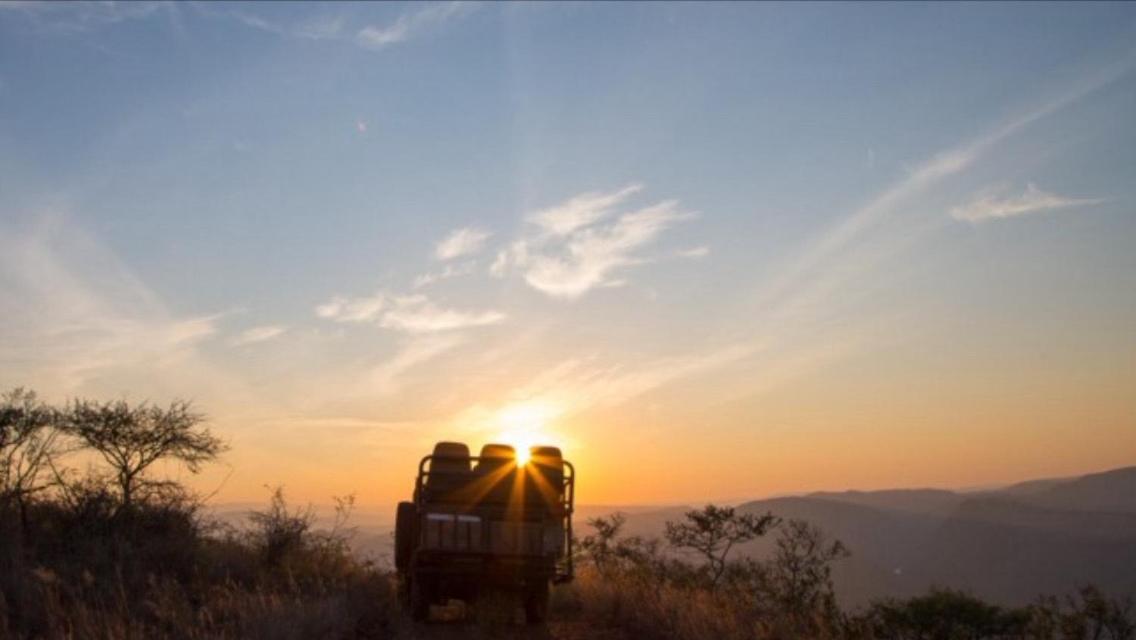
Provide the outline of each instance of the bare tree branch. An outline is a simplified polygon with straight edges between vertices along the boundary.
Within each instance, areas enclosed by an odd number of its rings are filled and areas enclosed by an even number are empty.
[[[112,469],[121,494],[122,508],[129,508],[136,499],[139,489],[162,486],[144,478],[147,469],[160,459],[172,459],[183,463],[191,473],[199,472],[203,464],[215,460],[228,446],[200,424],[205,420],[203,415],[195,412],[189,402],[177,399],[165,408],[145,402],[134,406],[123,400],[105,402],[74,400],[64,415],[64,430],[88,447],[98,452]]]

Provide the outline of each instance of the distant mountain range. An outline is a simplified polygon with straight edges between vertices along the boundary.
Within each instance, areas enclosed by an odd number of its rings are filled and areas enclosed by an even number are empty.
[[[852,557],[841,562],[834,573],[840,600],[847,606],[858,606],[878,597],[915,595],[935,585],[964,589],[982,597],[1007,604],[1025,604],[1040,594],[1063,594],[1090,583],[1116,594],[1136,594],[1136,466],[1078,477],[1031,481],[996,490],[961,492],[930,489],[830,492],[752,501],[739,506],[743,511],[772,512],[784,518],[798,518],[810,521],[851,548]],[[628,530],[633,533],[659,535],[665,521],[681,517],[682,508],[628,515]],[[742,547],[741,552],[761,557],[772,548],[771,538]]]

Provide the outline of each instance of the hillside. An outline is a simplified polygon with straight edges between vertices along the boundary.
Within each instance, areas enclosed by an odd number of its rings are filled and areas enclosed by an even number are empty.
[[[746,512],[772,512],[783,517],[809,520],[848,546],[853,556],[836,565],[834,577],[838,597],[846,606],[858,606],[883,596],[906,597],[926,591],[931,586],[957,587],[1004,604],[1025,604],[1041,593],[1063,593],[1090,583],[1114,593],[1136,593],[1136,529],[1136,466],[1076,477],[1035,480],[992,491],[965,492],[925,489],[832,492],[750,501],[739,507]],[[661,535],[663,523],[682,512],[680,508],[628,515],[627,531],[641,535]],[[772,542],[763,540],[742,547],[739,552],[759,558],[769,553]]]

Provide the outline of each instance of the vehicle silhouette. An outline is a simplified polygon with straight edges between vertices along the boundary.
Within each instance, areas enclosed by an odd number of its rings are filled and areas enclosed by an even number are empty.
[[[467,444],[441,441],[418,465],[413,501],[399,503],[396,515],[395,563],[413,620],[427,620],[431,605],[458,599],[471,603],[490,593],[503,593],[520,598],[528,624],[542,624],[546,618],[551,585],[573,580],[572,528],[575,470],[555,446],[531,446],[528,461],[521,464],[512,445],[486,444],[478,456],[471,456]]]

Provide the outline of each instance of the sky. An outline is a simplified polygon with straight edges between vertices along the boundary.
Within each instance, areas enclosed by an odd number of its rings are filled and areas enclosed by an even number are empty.
[[[355,493],[361,505],[391,503],[410,494],[418,459],[438,440],[544,442],[560,445],[579,470],[578,500],[595,504],[687,503],[826,489],[930,486],[971,487],[1136,464],[1136,10],[1131,4],[299,4],[0,3],[0,388],[27,386],[54,403],[77,397],[157,402],[190,398],[232,449],[199,476],[163,469],[219,501],[261,500],[278,483],[300,501]]]

